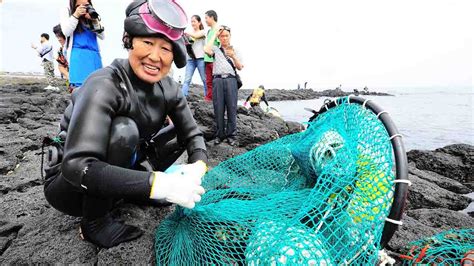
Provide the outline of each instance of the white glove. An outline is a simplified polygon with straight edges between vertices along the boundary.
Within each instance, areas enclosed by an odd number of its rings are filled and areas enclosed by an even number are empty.
[[[192,164],[173,167],[172,171],[160,172],[153,172],[153,180],[150,194],[150,198],[155,199],[164,199],[171,203],[175,203],[183,207],[191,209],[194,208],[196,202],[201,201],[201,195],[205,193],[204,189],[201,185],[201,180],[207,170],[206,164],[202,161],[197,162]]]

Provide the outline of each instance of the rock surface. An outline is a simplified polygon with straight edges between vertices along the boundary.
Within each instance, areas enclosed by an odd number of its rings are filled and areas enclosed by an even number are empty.
[[[337,88],[335,89],[330,89],[321,91],[317,91],[310,89],[291,90],[279,89],[266,89],[265,94],[268,101],[282,101],[299,100],[303,100],[316,99],[320,97],[341,97],[350,95],[355,93],[353,92],[347,92]],[[252,90],[246,89],[240,89],[239,92],[239,100],[245,100],[252,92]],[[367,93],[363,93],[355,94],[362,96],[366,95],[389,96],[394,96],[386,93],[374,92],[369,92]]]
[[[98,249],[93,245],[80,239],[78,229],[80,219],[65,215],[55,210],[48,204],[43,195],[43,181],[40,174],[42,137],[56,133],[61,115],[68,103],[70,95],[64,91],[58,92],[46,92],[42,90],[46,85],[44,81],[35,79],[18,82],[18,79],[1,79],[0,88],[0,185],[0,264],[51,264],[55,263],[120,264],[152,264],[154,260],[154,232],[156,227],[163,218],[172,211],[174,207],[165,207],[161,208],[121,203],[113,214],[129,224],[135,225],[144,230],[144,235],[137,240],[108,249]],[[287,122],[272,116],[259,116],[242,109],[238,113],[239,147],[233,147],[225,143],[217,146],[209,144],[210,166],[215,166],[220,162],[282,136],[300,131],[302,125],[292,122]],[[189,100],[197,121],[208,140],[213,140],[213,112],[212,103],[202,101],[198,89],[193,88]]]
[[[404,223],[394,235],[388,245],[389,249],[395,252],[401,252],[412,241],[427,237],[445,230],[451,229],[474,228],[474,220],[472,212],[467,213],[461,211],[474,201],[465,195],[473,192],[474,146],[466,144],[454,144],[433,151],[421,150],[413,150],[408,152],[409,166],[409,178],[413,183],[408,194],[408,201],[405,214],[402,220]]]
[[[421,151],[415,150],[408,152],[408,156],[409,160],[413,161],[418,169],[432,171],[449,178],[457,181],[473,189],[474,189],[474,151],[472,145],[464,144],[456,144],[430,151]]]
[[[461,210],[466,209],[471,201],[471,199],[462,195],[460,195],[438,186],[438,185],[422,179],[415,175],[409,174],[409,179],[413,184],[410,189],[408,196],[408,201],[407,208],[409,209],[428,208],[432,209],[441,208],[445,208],[455,210]]]
[[[113,215],[144,230],[144,235],[137,240],[108,249],[99,249],[87,242],[80,240],[78,231],[79,219],[62,214],[51,207],[43,197],[43,181],[40,175],[40,152],[42,136],[51,135],[57,130],[57,124],[70,96],[65,92],[44,92],[45,83],[41,80],[1,79],[0,86],[0,259],[0,264],[46,264],[61,263],[114,264],[154,264],[154,230],[161,220],[172,211],[174,207],[158,207],[140,206],[122,202],[118,204]],[[474,218],[456,210],[464,209],[471,200],[461,194],[472,193],[472,167],[474,147],[467,145],[452,145],[433,151],[410,151],[409,156],[411,161],[410,178],[414,184],[410,190],[408,207],[403,219],[404,223],[395,234],[388,246],[392,251],[399,251],[410,241],[436,233],[449,228],[459,228],[474,227]],[[207,143],[211,166],[279,137],[299,131],[302,125],[283,121],[278,118],[249,113],[244,109],[239,109],[238,114],[239,146],[235,148],[224,143],[217,146]],[[189,102],[196,120],[203,131],[207,140],[213,140],[213,111],[211,103],[201,101],[202,93],[199,88],[193,87],[189,96]]]

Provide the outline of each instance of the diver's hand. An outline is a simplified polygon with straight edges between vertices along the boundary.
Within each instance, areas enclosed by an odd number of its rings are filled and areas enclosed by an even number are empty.
[[[164,199],[171,203],[175,203],[183,207],[192,209],[195,205],[195,203],[201,201],[201,195],[205,193],[204,189],[201,185],[202,176],[205,174],[205,170],[203,171],[202,167],[195,163],[196,164],[187,165],[179,167],[174,171],[170,173],[160,172],[153,172],[153,177],[152,186],[150,194],[150,198],[155,199]],[[206,165],[201,161],[204,166]]]
[[[207,165],[201,160],[191,164],[181,165],[180,166],[178,169],[182,174],[187,175],[197,175],[201,177],[202,178],[206,173],[208,169]]]

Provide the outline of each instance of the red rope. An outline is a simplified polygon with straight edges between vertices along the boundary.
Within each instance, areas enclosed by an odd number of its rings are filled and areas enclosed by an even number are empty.
[[[470,250],[472,251],[469,251],[465,254],[463,259],[461,260],[461,264],[462,266],[464,262],[471,261],[474,265],[474,250]]]
[[[421,262],[424,257],[425,257],[426,253],[426,252],[429,248],[430,247],[428,243],[424,248],[422,248],[420,253],[416,260],[414,261],[417,263]]]

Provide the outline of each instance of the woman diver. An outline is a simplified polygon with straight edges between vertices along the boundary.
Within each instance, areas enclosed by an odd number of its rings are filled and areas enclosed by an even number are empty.
[[[116,59],[110,66],[96,71],[87,78],[81,90],[76,90],[72,95],[72,102],[67,108],[60,123],[60,132],[56,142],[58,147],[49,157],[44,190],[47,201],[56,209],[69,215],[81,216],[80,231],[82,238],[99,246],[108,248],[139,237],[143,233],[139,228],[124,224],[110,215],[114,203],[121,199],[143,202],[153,204],[161,200],[192,209],[204,193],[200,180],[207,170],[207,152],[203,137],[177,83],[167,76],[173,61],[179,69],[186,65],[186,50],[182,36],[187,23],[187,17],[184,11],[175,1],[163,0],[135,0],[127,6],[124,24],[123,44],[128,51],[128,59]],[[189,164],[177,166],[174,172],[164,171],[187,149]],[[167,116],[173,122],[165,126]]]

